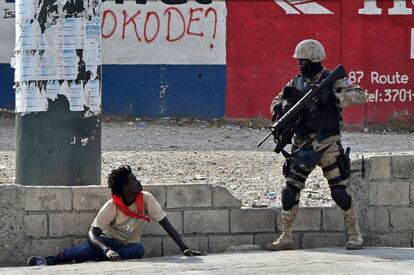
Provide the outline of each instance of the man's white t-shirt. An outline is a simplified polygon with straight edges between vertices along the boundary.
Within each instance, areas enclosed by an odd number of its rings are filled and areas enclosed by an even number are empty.
[[[103,234],[124,244],[135,243],[140,242],[140,238],[144,232],[145,225],[147,221],[127,216],[114,204],[112,199],[109,199],[103,206],[94,220],[91,226],[100,228],[103,232]],[[167,217],[161,207],[151,193],[142,190],[144,203],[144,213],[154,221],[158,222]],[[137,207],[135,202],[127,207],[132,211],[136,213]]]

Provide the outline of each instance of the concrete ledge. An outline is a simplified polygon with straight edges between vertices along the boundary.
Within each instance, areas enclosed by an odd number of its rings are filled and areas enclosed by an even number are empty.
[[[38,187],[11,185],[0,185],[0,220],[2,224],[0,231],[3,237],[0,241],[0,265],[23,264],[27,256],[35,254],[46,256],[57,253],[64,248],[84,242],[88,230],[98,210],[110,197],[110,190],[103,186],[69,187]],[[255,244],[264,247],[279,236],[281,228],[281,208],[241,209],[241,202],[223,187],[199,184],[188,185],[145,185],[144,189],[154,195],[166,212],[169,219],[191,248],[212,252],[221,252],[233,245],[250,245]],[[352,191],[358,207],[360,227],[366,239],[366,245],[413,246],[414,240],[414,201],[413,156],[393,156],[360,157],[352,167],[362,172],[352,173]],[[297,247],[307,248],[329,246],[343,246],[345,242],[344,225],[342,212],[338,207],[318,208],[299,208],[297,219],[293,225],[295,243]],[[142,240],[146,250],[145,257],[168,255],[181,253],[175,243],[156,222],[152,222],[147,227]],[[366,176],[362,178],[366,166]]]
[[[23,187],[21,195],[23,196],[24,208],[27,211],[42,211],[65,210],[72,210],[72,187]]]
[[[184,211],[184,233],[188,234],[209,233],[224,233],[229,232],[229,210],[200,210],[196,211]]]
[[[393,231],[414,231],[414,208],[391,208],[390,211],[390,229]]]
[[[297,217],[293,224],[293,231],[317,231],[321,230],[322,220],[322,208],[309,207],[311,208],[299,208],[298,210]],[[282,230],[282,218],[281,209],[277,214],[277,230],[280,231]]]
[[[196,185],[185,184],[185,185],[171,185],[166,186],[167,192],[167,208],[171,208],[200,207],[212,207],[212,189],[211,185],[204,185],[200,184]]]
[[[390,206],[408,206],[410,203],[410,185],[408,182],[398,181],[389,182],[387,181],[382,181],[378,182],[369,182],[369,205],[385,206],[389,205]]]
[[[391,157],[389,156],[371,156],[368,160],[367,164],[367,168],[366,175],[368,180],[377,180],[390,179],[391,177]]]
[[[99,210],[105,202],[111,198],[111,192],[109,188],[105,188],[94,186],[88,186],[84,187],[72,187],[73,205],[73,210]]]
[[[322,230],[327,231],[342,231],[345,229],[343,215],[343,211],[338,207],[333,207],[331,208],[322,208]]]
[[[391,158],[391,162],[392,176],[397,179],[414,179],[414,155],[393,155]]]
[[[252,235],[223,235],[219,236],[210,236],[209,239],[209,252],[213,253],[217,252],[221,252],[225,251],[228,247],[235,245],[249,245],[253,244],[254,236]]]
[[[231,211],[231,232],[239,233],[244,232],[258,232],[275,231],[276,219],[276,211],[271,209],[236,209]]]

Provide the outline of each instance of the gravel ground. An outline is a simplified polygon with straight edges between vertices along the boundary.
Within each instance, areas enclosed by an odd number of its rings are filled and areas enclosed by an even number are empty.
[[[247,206],[254,204],[267,203],[266,194],[270,191],[275,191],[279,193],[284,183],[281,168],[284,158],[272,152],[273,146],[271,138],[261,147],[257,149],[256,144],[267,134],[267,130],[259,125],[266,125],[266,121],[252,122],[241,121],[237,122],[219,121],[164,120],[148,121],[137,120],[132,122],[120,121],[103,123],[102,144],[102,176],[104,184],[107,173],[113,168],[121,164],[130,164],[138,173],[144,184],[187,183],[209,183],[218,184],[226,187]],[[343,132],[343,144],[352,148],[352,158],[362,153],[414,153],[414,134],[402,133],[363,133]],[[14,123],[13,119],[1,118],[0,123],[0,183],[14,183],[15,149],[15,134]],[[320,206],[332,204],[329,194],[327,183],[321,176],[321,169],[316,169],[310,176],[307,182],[307,187],[302,193],[301,206]]]

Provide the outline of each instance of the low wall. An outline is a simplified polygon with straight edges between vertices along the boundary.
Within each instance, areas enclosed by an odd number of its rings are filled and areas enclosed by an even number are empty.
[[[84,187],[41,187],[10,185],[1,185],[0,190],[0,252],[0,265],[23,265],[29,255],[39,255],[46,256],[55,253],[64,248],[85,241],[86,234],[94,217],[99,209],[110,196],[110,190],[105,187],[88,186]],[[224,188],[217,186],[197,184],[199,185],[147,185],[143,188],[152,193],[164,208],[171,222],[184,237],[185,241],[190,247],[209,252],[221,252],[231,245],[254,244],[263,246],[272,241],[281,230],[281,208],[241,209],[241,203]],[[352,187],[351,188],[359,208],[360,219],[359,223],[365,237],[365,244],[375,246],[413,246],[414,218],[414,156],[387,155],[379,156],[361,157],[353,161]],[[298,248],[309,248],[325,246],[344,246],[346,239],[341,211],[336,207],[300,208],[294,226],[294,239]],[[179,250],[158,224],[151,221],[142,240],[146,250],[146,257],[177,254]]]

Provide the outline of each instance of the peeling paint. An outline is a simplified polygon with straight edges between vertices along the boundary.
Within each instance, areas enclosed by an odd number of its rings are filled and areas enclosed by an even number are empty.
[[[163,115],[166,111],[167,110],[165,106],[167,105],[165,103],[167,91],[169,87],[170,86],[166,83],[165,83],[160,86],[160,105],[159,110],[161,115]]]
[[[86,146],[88,144],[89,140],[88,136],[87,138],[82,138],[81,140],[81,144],[82,146]]]

